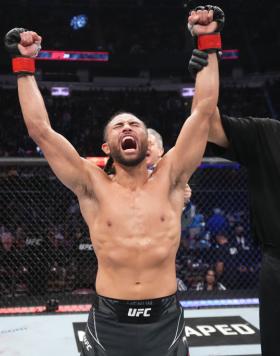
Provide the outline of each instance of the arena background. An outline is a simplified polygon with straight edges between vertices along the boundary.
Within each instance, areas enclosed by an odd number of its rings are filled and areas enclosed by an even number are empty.
[[[186,32],[186,15],[193,6],[209,3],[204,1],[156,0],[90,0],[86,1],[60,0],[48,1],[10,0],[1,5],[0,31],[3,37],[10,28],[19,27],[35,30],[43,37],[43,51],[37,61],[37,80],[42,91],[53,127],[68,138],[82,156],[91,159],[101,156],[102,132],[104,124],[113,113],[121,110],[133,112],[162,134],[166,151],[173,145],[183,122],[190,111],[194,83],[187,70],[187,65],[193,47],[191,38]],[[40,150],[30,139],[24,126],[17,97],[16,81],[11,72],[10,60],[1,42],[0,72],[0,314],[30,313],[43,316],[48,312],[88,312],[91,303],[96,273],[98,267],[87,229],[81,217],[76,199],[53,175]],[[193,308],[234,306],[254,306],[255,318],[232,311],[234,317],[238,315],[258,328],[257,312],[258,278],[260,259],[259,249],[249,225],[250,215],[248,207],[246,170],[235,163],[213,157],[209,145],[202,164],[189,182],[193,192],[190,210],[191,218],[182,214],[182,238],[176,261],[178,277],[185,283],[187,290],[178,294],[186,310]],[[235,1],[211,1],[223,8],[226,14],[226,23],[223,33],[224,56],[220,62],[221,82],[219,105],[221,112],[236,116],[249,115],[279,119],[280,70],[279,59],[280,33],[275,30],[280,4],[275,1]],[[218,280],[226,289],[209,292],[196,290],[210,267],[216,270]],[[6,326],[14,320],[27,320],[1,317],[0,322],[0,345],[13,345],[5,331],[20,329],[24,326]],[[248,348],[247,354],[260,353],[259,348]],[[8,356],[17,351],[6,348],[3,353]],[[105,159],[99,158],[95,162],[102,166]],[[26,352],[19,355],[32,355],[32,347]],[[237,354],[232,350],[217,355]],[[213,317],[218,314],[216,309],[211,313],[207,316]],[[259,344],[255,339],[248,344]]]

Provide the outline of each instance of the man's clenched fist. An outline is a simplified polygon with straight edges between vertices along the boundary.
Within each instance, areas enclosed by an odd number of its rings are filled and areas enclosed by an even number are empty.
[[[32,31],[28,31],[22,28],[14,28],[7,33],[5,37],[5,46],[7,50],[13,57],[16,56],[35,57],[37,56],[41,48],[42,37],[37,34],[36,32]]]
[[[7,33],[4,40],[6,49],[12,58],[12,65],[14,73],[20,75],[33,75],[35,71],[35,63],[34,59],[38,54],[41,48],[42,38],[36,32],[32,31],[28,31],[23,28],[14,28]]]
[[[188,19],[188,28],[192,35],[193,36],[197,36],[205,34],[209,34],[217,32],[221,32],[223,28],[225,20],[224,12],[217,6],[208,5],[206,6],[199,6],[190,12]]]

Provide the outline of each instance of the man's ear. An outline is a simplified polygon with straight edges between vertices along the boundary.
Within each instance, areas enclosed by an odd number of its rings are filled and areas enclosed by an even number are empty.
[[[110,155],[110,149],[107,143],[105,143],[107,142],[103,143],[101,147],[103,152],[108,156]]]

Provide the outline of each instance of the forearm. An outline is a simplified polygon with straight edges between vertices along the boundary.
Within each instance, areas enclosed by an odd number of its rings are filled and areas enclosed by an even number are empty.
[[[218,96],[218,86],[219,82],[217,58],[216,54],[210,56],[208,67],[207,65],[197,76],[196,81],[196,86],[197,106],[189,118],[185,121],[175,145],[173,152],[174,162],[176,162],[176,178],[183,177],[184,182],[190,177],[201,161],[206,146],[210,125],[210,119],[214,112],[217,104]]]
[[[194,92],[193,100],[192,101],[191,112],[192,114],[195,108],[196,108],[197,102],[196,94]]]
[[[213,54],[209,54],[209,64],[202,70],[197,74],[195,90],[195,96],[194,100],[195,110],[199,110],[200,114],[204,116],[209,117],[213,115],[215,111],[217,106],[219,87],[219,73],[217,57],[216,53],[211,53]]]
[[[26,126],[31,137],[36,137],[41,135],[44,130],[50,126],[50,122],[48,116],[43,99],[36,82],[35,78],[29,75],[28,76],[18,77],[18,92],[21,108]]]

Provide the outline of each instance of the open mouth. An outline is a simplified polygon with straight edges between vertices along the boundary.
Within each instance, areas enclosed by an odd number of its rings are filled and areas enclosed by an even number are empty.
[[[121,142],[121,146],[124,151],[131,150],[135,150],[137,148],[137,144],[135,140],[132,136],[125,136],[122,140]]]

